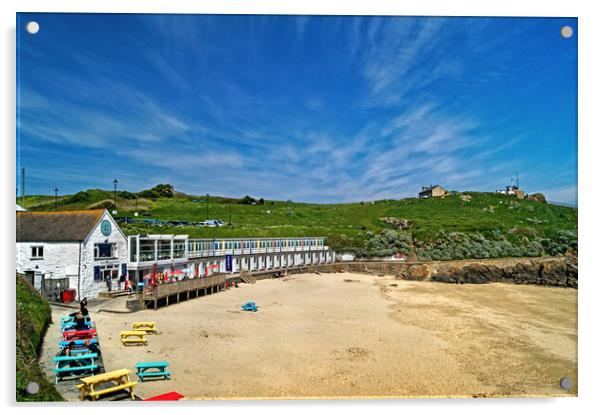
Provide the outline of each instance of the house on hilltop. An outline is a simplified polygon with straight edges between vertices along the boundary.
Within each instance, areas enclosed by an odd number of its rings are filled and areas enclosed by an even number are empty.
[[[515,185],[509,185],[508,187],[507,185],[505,190],[499,190],[495,193],[504,194],[510,196],[514,196],[518,198],[519,199],[524,199],[525,197],[525,192],[517,186]]]
[[[441,186],[439,185],[429,185],[429,187],[422,187],[422,191],[419,192],[419,197],[422,198],[437,197],[441,197],[445,196],[449,194],[449,192]]]

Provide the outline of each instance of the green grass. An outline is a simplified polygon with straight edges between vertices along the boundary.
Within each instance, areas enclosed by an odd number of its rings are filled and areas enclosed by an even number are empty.
[[[17,402],[34,401],[63,401],[62,397],[58,393],[51,382],[49,382],[38,362],[38,355],[44,334],[51,318],[51,312],[48,304],[22,277],[16,276],[16,398]],[[29,395],[24,391],[29,382],[37,382],[41,388],[36,395]]]
[[[431,199],[418,199],[384,200],[362,203],[336,204],[324,204],[288,203],[280,201],[267,201],[262,205],[249,205],[237,204],[236,200],[211,196],[207,204],[205,196],[192,196],[176,193],[173,198],[142,199],[138,201],[139,210],[147,213],[146,217],[167,220],[201,221],[207,218],[229,222],[231,217],[232,225],[220,228],[178,227],[155,227],[138,224],[122,225],[125,233],[168,233],[187,234],[191,237],[213,238],[228,237],[326,236],[330,246],[338,250],[363,246],[372,235],[392,227],[378,218],[391,216],[412,221],[411,233],[418,243],[427,243],[438,240],[441,232],[480,233],[485,236],[501,231],[511,241],[522,236],[556,239],[559,231],[577,229],[577,209],[529,201],[492,193],[465,192],[473,198],[468,202],[461,200],[460,195]],[[113,196],[112,191],[88,190],[88,198],[84,201],[71,202],[72,197],[66,195],[58,206],[59,210],[91,208],[103,201],[112,204]],[[53,210],[54,206],[53,196],[29,196],[22,205],[33,210]],[[133,216],[136,201],[118,197],[119,216]]]

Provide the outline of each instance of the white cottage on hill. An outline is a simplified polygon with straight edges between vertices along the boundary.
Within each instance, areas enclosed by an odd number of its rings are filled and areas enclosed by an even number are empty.
[[[97,297],[99,292],[118,289],[119,277],[127,274],[127,238],[112,217],[105,209],[93,210],[55,212],[38,212],[16,211],[16,264],[17,272],[24,274],[29,281],[49,299],[58,299],[59,292],[69,289],[76,289],[76,299]]]

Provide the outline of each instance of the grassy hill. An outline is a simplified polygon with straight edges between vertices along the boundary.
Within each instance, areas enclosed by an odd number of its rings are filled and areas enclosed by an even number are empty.
[[[577,248],[577,209],[524,200],[493,193],[463,192],[471,198],[467,202],[458,194],[443,198],[387,200],[342,204],[289,203],[282,201],[265,201],[261,204],[243,204],[241,199],[187,195],[181,193],[156,191],[152,189],[139,193],[120,192],[117,198],[118,216],[133,217],[137,206],[142,218],[199,222],[208,218],[231,222],[230,226],[218,228],[155,226],[137,223],[122,225],[125,233],[166,233],[187,234],[191,237],[215,238],[230,237],[327,236],[329,245],[338,250],[350,250],[363,255],[388,255],[401,249],[407,251],[414,240],[419,259],[457,259],[470,257],[517,256],[532,256],[563,253],[570,247]],[[113,192],[93,189],[58,199],[58,210],[85,209],[97,207],[113,208]],[[24,207],[33,210],[54,210],[53,196],[29,196],[23,202]],[[412,221],[412,227],[406,231],[396,231],[380,218],[393,217]]]
[[[62,398],[55,389],[53,384],[47,380],[43,370],[38,363],[38,352],[46,329],[50,321],[51,315],[50,308],[47,302],[36,292],[34,288],[21,277],[17,276],[16,281],[16,398],[17,402],[30,401],[62,401]],[[39,383],[40,389],[36,395],[29,395],[24,391],[30,381]]]

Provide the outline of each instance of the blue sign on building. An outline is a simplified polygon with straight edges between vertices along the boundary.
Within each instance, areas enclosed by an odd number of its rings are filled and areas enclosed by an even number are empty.
[[[228,254],[227,256],[226,254],[226,271],[232,271],[232,255]]]

